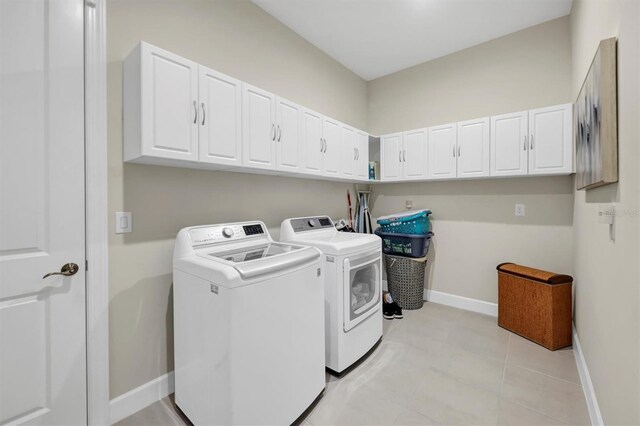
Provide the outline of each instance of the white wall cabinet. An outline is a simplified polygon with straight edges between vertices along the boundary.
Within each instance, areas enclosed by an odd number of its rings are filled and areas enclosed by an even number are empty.
[[[528,112],[521,112],[501,115],[491,117],[491,144],[490,148],[491,154],[491,176],[519,176],[528,174]]]
[[[457,123],[457,178],[473,178],[490,176],[490,118],[481,118],[483,119],[471,120]]]
[[[321,175],[323,171],[322,166],[322,162],[324,154],[323,123],[323,119],[322,115],[314,111],[305,108],[302,110],[301,137],[300,143],[302,160],[302,171],[307,174]]]
[[[241,166],[242,162],[241,150],[242,146],[241,134],[242,120],[241,82],[233,78],[203,66],[199,66],[199,102],[200,106],[199,129],[199,161],[203,163],[226,165],[234,167]]]
[[[572,104],[562,105],[532,110],[528,112],[529,144],[528,170],[530,175],[558,174],[569,174],[573,172],[573,164],[572,113]]]
[[[242,86],[242,140],[243,166],[247,167],[272,170],[276,170],[276,149],[275,145],[276,135],[276,95],[245,83]]]
[[[340,172],[341,148],[341,127],[340,123],[327,117],[323,117],[322,122],[323,155],[322,160],[322,175],[330,177],[339,176]]]
[[[356,140],[357,138],[356,151],[356,170],[355,175],[358,180],[369,180],[369,135],[366,133],[361,131],[357,131]]]
[[[356,171],[357,145],[356,130],[346,125],[342,124],[340,127],[340,167],[339,172],[340,176],[347,178],[354,178]]]
[[[123,73],[123,116],[124,160],[145,163],[159,163],[173,165],[173,160],[198,162],[198,110],[198,64],[167,51],[157,48],[146,43],[140,43],[124,62]]]
[[[431,179],[450,179],[456,177],[457,135],[457,125],[454,123],[440,126],[430,127],[428,133],[428,177]]]
[[[275,140],[276,148],[276,166],[277,170],[292,172],[299,172],[301,168],[300,165],[300,153],[303,146],[302,142],[302,108],[298,105],[283,98],[278,97],[276,103],[276,136]]]
[[[404,147],[403,140],[403,133],[394,133],[392,134],[384,135],[380,137],[381,167],[381,181],[399,180],[403,178],[403,151]]]

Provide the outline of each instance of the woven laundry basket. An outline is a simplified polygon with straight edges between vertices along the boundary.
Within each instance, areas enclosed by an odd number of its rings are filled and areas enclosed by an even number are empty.
[[[393,299],[401,308],[410,310],[419,309],[423,306],[424,282],[427,257],[417,258],[411,258],[399,256],[388,255],[384,255],[388,289],[391,294]]]

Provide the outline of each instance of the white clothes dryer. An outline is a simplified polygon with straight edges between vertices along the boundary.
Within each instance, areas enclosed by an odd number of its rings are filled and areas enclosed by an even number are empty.
[[[377,235],[367,234],[338,232],[329,216],[316,216],[310,217],[285,219],[281,224],[280,237],[282,241],[312,246],[322,250],[325,272],[324,282],[325,287],[326,367],[336,373],[342,373],[371,350],[381,338],[383,330],[381,272],[381,240]]]
[[[194,424],[221,425],[239,425],[292,424],[324,390],[325,383],[324,346],[324,286],[321,267],[321,254],[316,248],[273,242],[264,223],[250,222],[182,228],[177,237],[174,254],[174,291],[175,400],[178,406]]]

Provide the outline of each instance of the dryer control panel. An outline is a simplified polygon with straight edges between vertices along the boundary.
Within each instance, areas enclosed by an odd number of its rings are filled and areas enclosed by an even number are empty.
[[[223,225],[217,225],[200,227],[189,230],[189,234],[192,246],[196,247],[226,241],[235,241],[243,239],[269,235],[266,233],[263,223],[256,223],[231,224]]]
[[[334,225],[330,218],[326,216],[321,216],[317,217],[313,217],[292,219],[291,218],[290,222],[294,232],[301,232],[320,229],[333,228]]]

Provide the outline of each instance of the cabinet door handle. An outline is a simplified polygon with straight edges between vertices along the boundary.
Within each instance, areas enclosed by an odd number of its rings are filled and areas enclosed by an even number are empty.
[[[527,136],[525,135],[524,137],[523,150],[526,151],[527,149]]]
[[[272,141],[275,141],[276,139],[276,131],[274,123],[273,125],[272,123],[271,136]]]
[[[402,162],[402,151],[399,151],[399,162]]]
[[[455,159],[456,153],[456,148],[454,144],[453,149],[453,156]]]
[[[323,138],[320,138],[321,146],[320,151],[322,154],[324,146]]]
[[[460,144],[458,147],[458,157],[460,157],[461,149]]]
[[[194,119],[193,123],[196,124],[197,122],[198,112],[197,103],[194,99],[193,103],[194,111]]]
[[[202,125],[205,125],[206,112],[205,111],[205,104],[203,103],[201,103],[202,113]]]
[[[533,150],[534,148],[534,138],[533,134],[531,134],[530,141],[530,150]]]
[[[406,162],[406,150],[403,150],[403,161]]]
[[[359,148],[357,148],[357,158],[355,159],[359,160],[360,157]]]
[[[278,133],[277,140],[279,143],[281,140],[281,128],[279,124],[277,128]]]
[[[323,138],[323,145],[324,147],[323,152],[326,153],[327,149],[327,147],[326,138]]]

